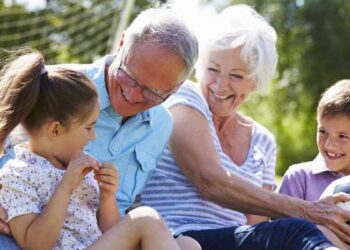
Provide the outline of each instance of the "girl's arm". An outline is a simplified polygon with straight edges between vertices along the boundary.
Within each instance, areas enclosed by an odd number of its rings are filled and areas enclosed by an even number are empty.
[[[62,185],[59,185],[50,199],[47,205],[40,214],[29,214],[16,217],[9,221],[11,231],[18,244],[24,249],[52,249],[54,246],[58,238],[66,216],[71,191]]]
[[[95,171],[95,179],[98,181],[100,189],[100,205],[99,210],[97,216],[99,226],[102,232],[104,232],[114,225],[119,222],[120,218],[119,210],[116,199],[116,194],[118,186],[118,173],[115,166],[110,163],[103,163],[101,168],[97,171]]]
[[[71,194],[80,183],[83,178],[91,169],[98,169],[99,165],[92,157],[84,156],[72,161],[69,165],[62,180],[49,200],[49,202],[40,214],[27,214],[16,217],[9,221],[10,228],[13,235],[20,246],[24,249],[52,249],[56,243],[65,220]]]

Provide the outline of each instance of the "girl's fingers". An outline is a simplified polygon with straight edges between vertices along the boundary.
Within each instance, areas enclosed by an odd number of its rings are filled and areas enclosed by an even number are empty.
[[[95,175],[95,179],[99,182],[100,182],[112,185],[117,185],[115,184],[119,181],[113,176],[107,175]]]
[[[95,171],[95,175],[97,176],[102,175],[114,176],[112,177],[117,178],[119,177],[117,170],[113,167],[114,168],[107,168],[103,166],[97,171]]]

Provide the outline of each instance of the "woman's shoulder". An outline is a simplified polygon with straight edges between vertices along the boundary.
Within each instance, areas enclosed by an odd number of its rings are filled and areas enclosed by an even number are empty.
[[[253,136],[256,138],[263,138],[266,140],[273,141],[271,142],[276,143],[275,141],[275,137],[271,131],[263,125],[256,121],[252,119],[251,118],[253,129]]]
[[[192,97],[194,96],[202,98],[202,96],[199,83],[194,82],[190,80],[186,80],[175,94],[175,96],[180,95],[186,95],[190,97],[191,95]]]
[[[198,111],[204,114],[205,117],[209,117],[211,116],[211,112],[210,111],[207,103],[201,92],[199,84],[191,81],[185,81],[178,91],[171,96],[164,104],[166,108],[169,108],[173,106],[181,104],[193,108]]]

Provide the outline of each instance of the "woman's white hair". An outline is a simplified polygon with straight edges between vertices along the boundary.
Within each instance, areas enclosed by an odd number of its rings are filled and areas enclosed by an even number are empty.
[[[264,18],[248,5],[234,5],[225,9],[219,14],[215,16],[209,27],[206,27],[204,34],[199,33],[199,61],[197,65],[196,76],[199,80],[201,77],[201,62],[210,51],[224,50],[242,46],[241,55],[242,60],[247,64],[249,72],[249,76],[256,84],[258,90],[262,90],[271,80],[275,74],[278,57],[276,47],[277,36],[274,28],[267,23]]]

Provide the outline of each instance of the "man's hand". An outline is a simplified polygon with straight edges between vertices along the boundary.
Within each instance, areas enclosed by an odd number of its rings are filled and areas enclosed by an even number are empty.
[[[94,171],[95,176],[94,176],[97,181],[98,181],[100,189],[100,197],[103,198],[110,197],[115,197],[115,194],[117,190],[119,182],[119,176],[118,172],[116,168],[113,164],[109,163],[102,163],[102,167],[101,167],[97,170]]]
[[[345,222],[350,221],[350,211],[344,210],[334,204],[341,202],[350,201],[350,196],[344,193],[339,193],[332,196],[329,196],[314,202],[313,201],[314,207],[313,209],[309,209],[305,211],[306,215],[305,218],[315,223],[324,225],[334,232],[340,239],[350,245],[350,225]]]
[[[6,221],[7,217],[7,213],[4,208],[3,209],[0,205],[0,233],[10,234],[10,230],[9,226]]]

